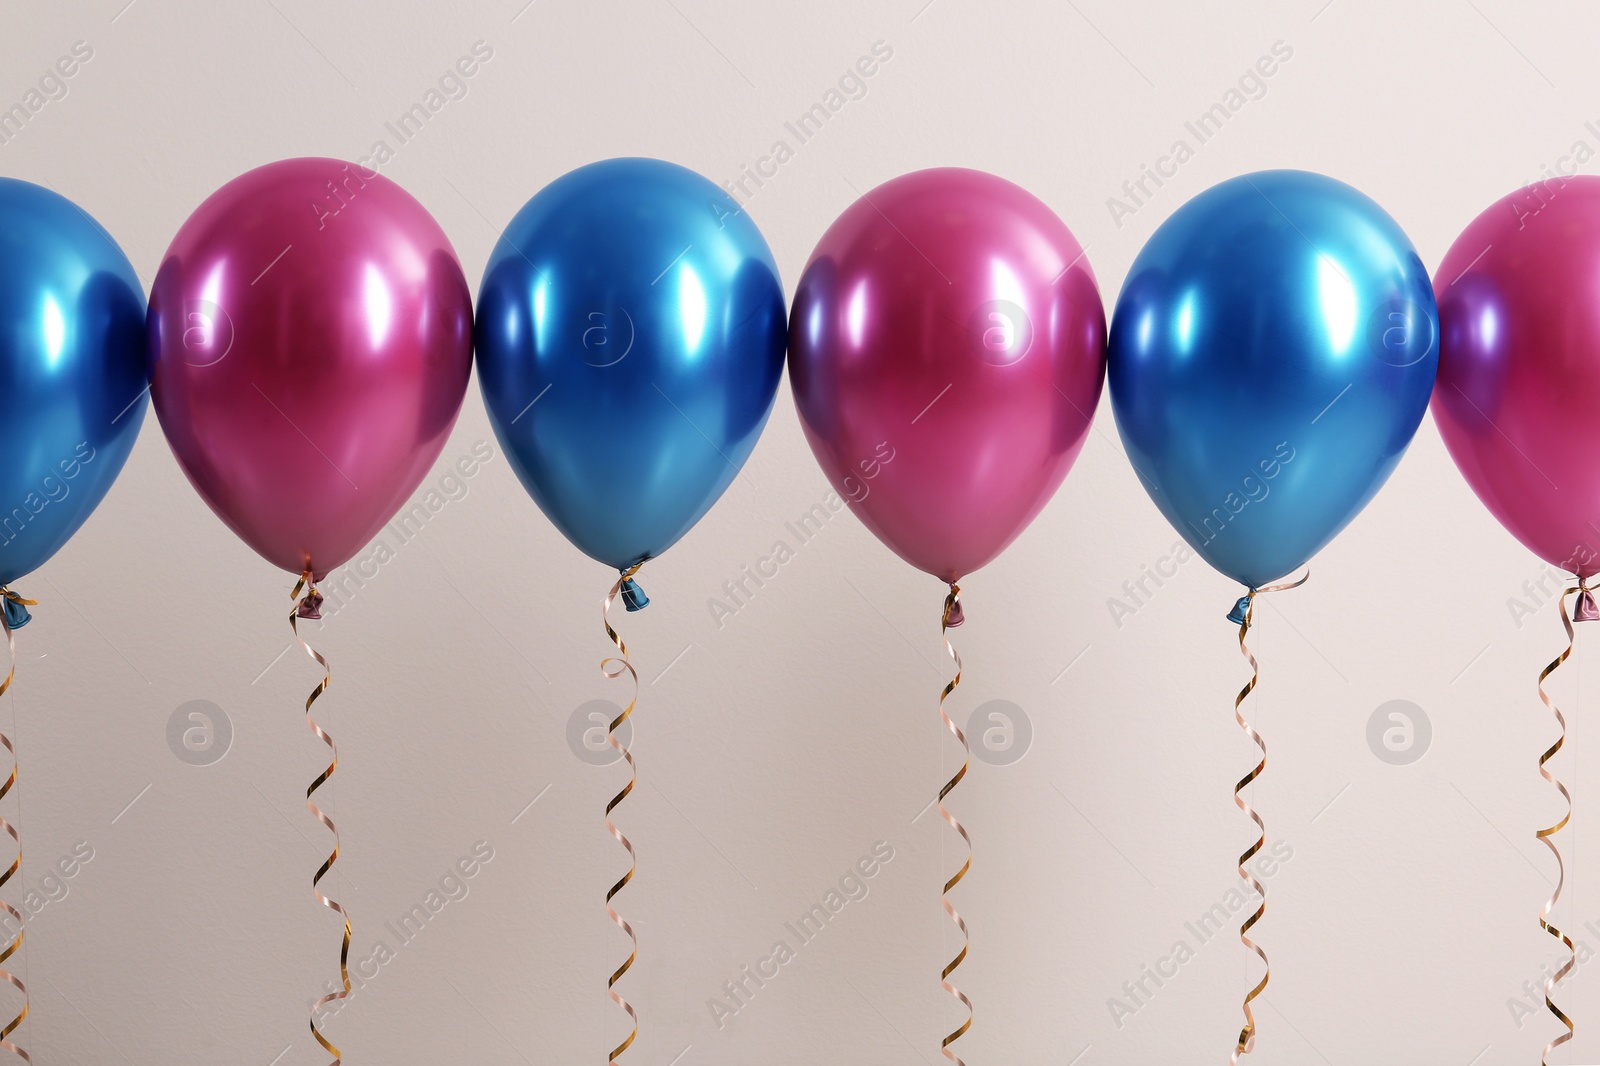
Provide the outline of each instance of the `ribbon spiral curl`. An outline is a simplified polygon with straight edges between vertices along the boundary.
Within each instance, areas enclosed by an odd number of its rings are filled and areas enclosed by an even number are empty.
[[[1241,653],[1251,666],[1252,676],[1235,698],[1234,711],[1237,724],[1260,749],[1262,759],[1234,786],[1235,805],[1253,821],[1258,831],[1258,837],[1239,857],[1237,866],[1239,874],[1260,898],[1261,902],[1240,926],[1240,941],[1261,959],[1265,968],[1263,976],[1244,998],[1242,1006],[1245,1021],[1230,1059],[1230,1066],[1236,1066],[1241,1055],[1251,1053],[1255,1048],[1256,1024],[1251,1007],[1252,1002],[1264,991],[1270,981],[1270,963],[1265,951],[1247,935],[1264,915],[1266,894],[1264,885],[1251,874],[1246,864],[1264,848],[1266,838],[1263,818],[1243,799],[1242,790],[1260,777],[1265,767],[1267,750],[1263,738],[1242,715],[1242,704],[1255,688],[1259,679],[1258,661],[1246,643],[1246,638],[1253,621],[1254,598],[1258,595],[1300,587],[1309,579],[1309,570],[1299,580],[1250,589],[1244,600],[1238,639]]]
[[[1564,884],[1564,860],[1552,837],[1567,825],[1571,818],[1573,809],[1571,796],[1565,785],[1546,768],[1546,763],[1562,749],[1566,738],[1566,721],[1563,714],[1544,689],[1544,681],[1570,657],[1575,645],[1575,633],[1566,602],[1566,597],[1575,593],[1585,596],[1589,591],[1584,582],[1565,589],[1559,599],[1559,609],[1568,641],[1567,647],[1539,673],[1537,688],[1540,699],[1554,716],[1560,728],[1560,737],[1538,758],[1539,773],[1545,781],[1555,786],[1566,804],[1566,812],[1554,825],[1537,831],[1537,837],[1549,847],[1558,864],[1558,881],[1553,892],[1540,910],[1539,925],[1569,951],[1569,958],[1545,983],[1545,1003],[1548,1009],[1568,1030],[1546,1045],[1541,1055],[1541,1065],[1545,1066],[1552,1050],[1574,1038],[1575,1024],[1552,1000],[1554,989],[1576,966],[1576,953],[1573,939],[1548,921],[1561,895]]]
[[[23,914],[9,902],[0,899],[0,908],[16,922],[17,933],[0,952],[0,978],[15,988],[24,998],[21,1011],[0,1030],[0,1048],[31,1064],[32,1060],[28,1052],[9,1039],[29,1014],[30,1005],[28,991],[23,981],[3,966],[21,948],[25,935]],[[0,877],[1,889],[19,872],[22,858],[19,830],[8,821],[0,816],[0,830],[8,834],[17,846],[16,858]],[[5,612],[0,612],[0,626],[5,632],[11,663],[7,676],[0,684],[0,698],[8,691],[14,678],[16,658],[14,631]],[[15,746],[7,735],[0,731],[0,743],[12,757],[13,765],[9,775],[0,789],[0,801],[9,794],[17,782],[19,770]],[[35,606],[38,601],[25,599],[8,588],[0,587],[0,597],[17,605]]]
[[[966,959],[970,945],[970,935],[965,921],[948,900],[948,894],[968,873],[972,864],[972,845],[968,831],[944,806],[944,800],[966,775],[970,766],[971,750],[965,734],[949,715],[944,703],[961,682],[962,662],[947,635],[948,629],[963,622],[964,616],[959,603],[959,585],[951,584],[941,618],[941,637],[946,651],[955,663],[957,673],[943,688],[939,700],[940,714],[943,722],[963,747],[963,762],[959,770],[940,790],[937,800],[939,815],[958,832],[967,847],[967,857],[961,868],[944,883],[941,899],[943,909],[963,934],[963,945],[960,951],[944,968],[941,974],[941,987],[960,1002],[967,1010],[967,1019],[941,1041],[941,1053],[956,1066],[966,1066],[950,1046],[970,1029],[973,1021],[973,1006],[968,996],[949,981],[950,976]]]
[[[312,705],[327,689],[331,681],[331,669],[325,657],[309,645],[298,633],[297,620],[301,618],[318,619],[322,599],[308,570],[302,574],[290,596],[297,603],[288,616],[296,640],[309,656],[324,669],[324,677],[305,701],[306,720],[312,732],[330,748],[333,761],[311,784],[306,791],[306,805],[315,818],[334,834],[334,849],[312,878],[313,894],[319,903],[340,915],[345,920],[340,958],[342,991],[330,993],[316,1000],[311,1009],[310,1030],[316,1041],[335,1058],[329,1066],[341,1066],[342,1052],[322,1035],[317,1024],[317,1012],[328,1004],[345,999],[350,995],[352,986],[348,969],[348,957],[352,934],[348,913],[343,906],[323,893],[318,886],[338,859],[340,848],[339,833],[335,824],[312,800],[313,795],[335,772],[338,760],[336,744],[311,716]]]
[[[608,637],[618,649],[618,655],[601,659],[601,672],[607,679],[617,679],[625,674],[632,679],[633,691],[626,708],[608,725],[608,741],[627,763],[631,780],[606,804],[604,824],[608,831],[628,851],[630,868],[605,894],[606,915],[630,938],[630,955],[607,979],[607,992],[611,1000],[627,1013],[632,1028],[627,1037],[609,1053],[608,1063],[615,1066],[617,1059],[635,1040],[638,1034],[638,1017],[635,1008],[615,990],[615,985],[632,967],[637,957],[638,939],[633,927],[612,907],[612,900],[632,879],[637,868],[636,852],[630,841],[611,820],[612,811],[633,791],[638,779],[636,762],[628,747],[617,738],[616,731],[631,715],[637,703],[639,690],[637,673],[629,660],[626,645],[609,622],[609,611],[624,586],[643,567],[641,562],[620,573],[603,602],[602,618]]]

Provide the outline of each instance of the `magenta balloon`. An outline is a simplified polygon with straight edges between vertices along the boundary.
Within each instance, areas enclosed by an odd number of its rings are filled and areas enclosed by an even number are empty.
[[[437,457],[459,413],[470,374],[472,313],[468,286],[451,244],[430,214],[399,186],[372,171],[332,159],[307,158],[273,163],[241,175],[206,200],[175,236],[152,288],[149,318],[154,406],[171,447],[192,484],[223,521],[263,557],[294,574],[310,568],[318,579],[355,555],[410,496]]]
[[[846,210],[821,238],[800,280],[791,316],[790,363],[792,386],[805,433],[830,482],[874,534],[910,564],[951,583],[991,561],[1020,534],[1058,488],[1084,443],[1105,374],[1105,316],[1098,288],[1082,248],[1061,220],[1029,192],[991,174],[946,167],[908,174],[877,187]]]
[[[1557,179],[1510,194],[1477,217],[1453,244],[1434,278],[1441,330],[1440,367],[1431,406],[1448,451],[1478,496],[1508,531],[1550,564],[1587,578],[1600,570],[1600,301],[1600,177]]]

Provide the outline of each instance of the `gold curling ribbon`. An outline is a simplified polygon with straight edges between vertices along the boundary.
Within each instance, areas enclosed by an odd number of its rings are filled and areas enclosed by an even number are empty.
[[[1264,991],[1270,981],[1270,964],[1265,951],[1247,935],[1264,915],[1266,894],[1264,885],[1248,871],[1247,863],[1265,846],[1265,828],[1263,818],[1243,799],[1242,790],[1256,780],[1264,771],[1267,753],[1264,740],[1242,715],[1242,704],[1255,688],[1259,679],[1259,663],[1246,643],[1246,638],[1253,621],[1254,600],[1257,595],[1297,588],[1309,579],[1309,570],[1299,580],[1249,590],[1238,637],[1241,653],[1251,666],[1252,676],[1236,696],[1234,708],[1236,722],[1261,751],[1261,758],[1257,765],[1236,784],[1234,795],[1236,806],[1248,815],[1258,829],[1258,839],[1238,858],[1238,873],[1260,897],[1261,903],[1240,926],[1240,941],[1261,959],[1265,968],[1263,976],[1244,998],[1242,1007],[1245,1018],[1236,1046],[1230,1057],[1230,1066],[1237,1066],[1240,1055],[1251,1053],[1255,1048],[1256,1024],[1251,1007],[1252,1002]]]
[[[1578,585],[1565,589],[1559,600],[1559,608],[1569,645],[1539,673],[1537,689],[1540,699],[1554,716],[1560,728],[1560,735],[1554,744],[1543,753],[1538,760],[1539,772],[1545,781],[1554,785],[1567,805],[1566,814],[1552,826],[1537,831],[1537,837],[1549,847],[1558,865],[1558,882],[1553,892],[1540,911],[1539,925],[1569,951],[1569,960],[1545,981],[1545,1002],[1548,1009],[1568,1030],[1546,1045],[1541,1055],[1541,1064],[1545,1064],[1552,1050],[1574,1038],[1574,1022],[1551,999],[1554,989],[1576,966],[1575,945],[1569,936],[1548,921],[1561,894],[1564,883],[1564,863],[1560,852],[1552,837],[1567,825],[1573,815],[1571,795],[1565,785],[1548,771],[1545,764],[1563,748],[1566,737],[1566,721],[1563,714],[1544,689],[1545,680],[1569,658],[1575,645],[1575,633],[1566,602],[1567,596],[1588,591],[1585,582],[1580,579]]]
[[[964,620],[959,604],[959,586],[951,583],[941,618],[941,636],[946,651],[955,663],[956,675],[944,686],[939,699],[940,714],[943,722],[962,745],[964,754],[962,767],[940,790],[937,801],[939,814],[957,832],[967,846],[967,858],[961,867],[944,885],[940,900],[944,910],[963,934],[963,947],[941,972],[941,987],[960,1002],[967,1010],[967,1019],[941,1041],[941,1053],[956,1066],[965,1066],[963,1060],[951,1049],[951,1045],[969,1030],[973,1021],[973,1005],[968,996],[949,981],[950,976],[966,959],[970,945],[970,935],[965,921],[948,900],[948,894],[968,873],[972,864],[972,843],[967,830],[944,806],[944,800],[966,775],[970,766],[971,749],[965,734],[949,715],[944,703],[961,682],[962,662],[947,635],[954,611],[957,626]]]
[[[621,572],[603,601],[602,616],[607,635],[618,650],[619,656],[609,656],[601,660],[601,672],[607,679],[616,679],[628,674],[633,684],[633,692],[627,706],[608,726],[608,742],[625,759],[630,771],[630,781],[606,804],[604,822],[606,828],[629,854],[630,868],[605,894],[606,915],[629,937],[631,944],[629,957],[608,977],[607,992],[611,1000],[625,1011],[632,1027],[627,1037],[609,1053],[608,1062],[615,1066],[617,1059],[635,1040],[638,1034],[638,1017],[635,1008],[615,990],[615,985],[632,967],[637,957],[638,939],[632,925],[613,908],[612,900],[632,879],[637,868],[636,852],[630,841],[611,820],[612,811],[633,791],[638,779],[636,762],[629,748],[617,738],[616,731],[631,715],[638,701],[639,688],[637,673],[629,660],[626,645],[609,622],[609,611],[625,583],[641,569],[642,561]]]
[[[327,689],[331,681],[331,669],[326,658],[307,643],[298,633],[297,620],[303,605],[311,610],[305,617],[315,617],[315,607],[321,603],[320,593],[316,590],[311,571],[307,570],[302,575],[291,593],[291,599],[297,601],[288,618],[298,644],[324,669],[324,677],[305,701],[306,720],[312,732],[327,745],[332,753],[332,762],[309,786],[306,793],[306,805],[315,818],[334,834],[334,849],[312,878],[313,894],[318,902],[344,918],[340,965],[343,990],[322,996],[311,1006],[310,1029],[315,1040],[334,1058],[330,1066],[341,1066],[342,1052],[322,1035],[317,1026],[317,1012],[330,1003],[346,999],[350,994],[352,986],[347,965],[352,933],[348,914],[344,907],[323,893],[318,886],[337,860],[340,848],[339,833],[335,824],[312,800],[312,795],[332,776],[337,766],[337,749],[333,740],[311,716],[312,705]],[[300,594],[303,588],[307,591],[303,601]]]
[[[23,981],[8,970],[0,968],[0,980],[7,982],[24,996],[22,1010],[0,1030],[0,1047],[31,1064],[32,1060],[28,1052],[9,1039],[29,1014],[30,1005],[27,989]],[[0,952],[1,967],[21,948],[24,938],[24,915],[8,902],[0,899],[0,908],[17,922],[17,934]],[[0,817],[0,830],[8,834],[17,846],[16,858],[0,877],[1,889],[19,872],[22,859],[19,831],[8,821]],[[14,678],[16,658],[14,632],[4,614],[0,610],[0,628],[4,629],[11,661],[9,673],[0,685],[0,698],[8,691]],[[0,789],[0,800],[10,793],[17,781],[18,769],[16,749],[8,736],[0,731],[0,742],[14,760],[11,772]],[[24,598],[6,587],[0,587],[0,596],[20,605],[35,606],[37,601]]]

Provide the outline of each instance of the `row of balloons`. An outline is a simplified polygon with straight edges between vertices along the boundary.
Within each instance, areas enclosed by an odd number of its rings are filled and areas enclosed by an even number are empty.
[[[419,202],[378,173],[332,159],[291,159],[249,171],[206,200],[172,240],[146,304],[135,272],[107,232],[67,199],[30,183],[0,178],[0,403],[7,445],[0,463],[0,586],[48,560],[99,503],[133,445],[149,390],[170,445],[195,488],[230,528],[270,562],[316,581],[352,557],[398,509],[437,457],[465,398],[474,349],[491,423],[524,486],[558,528],[585,553],[623,572],[666,550],[712,506],[747,458],[771,410],[787,351],[802,426],[826,474],[874,533],[911,564],[952,584],[995,557],[1048,502],[1084,443],[1108,367],[1114,412],[1131,464],[1161,510],[1199,555],[1251,589],[1298,568],[1355,516],[1395,467],[1430,401],[1451,454],[1494,515],[1545,560],[1587,578],[1600,566],[1600,430],[1600,178],[1557,179],[1510,196],[1483,213],[1452,246],[1434,284],[1400,226],[1358,190],[1311,172],[1269,171],[1227,180],[1189,201],[1157,230],[1130,269],[1109,330],[1085,250],[1043,202],[1002,178],[959,168],[908,173],[865,194],[826,231],[805,267],[789,314],[773,256],[748,214],[707,178],[657,159],[613,159],[574,170],[536,194],[505,228],[485,271],[476,308],[449,240]]]
[[[620,158],[577,169],[543,188],[511,221],[492,252],[475,305],[449,239],[419,203],[375,171],[329,159],[292,159],[249,171],[207,199],[173,238],[146,303],[136,274],[109,234],[67,199],[24,181],[0,180],[0,620],[9,641],[30,604],[9,585],[47,560],[86,521],[127,459],[151,394],[164,432],[191,484],[237,536],[308,589],[290,617],[318,618],[316,583],[355,555],[406,501],[437,458],[461,410],[475,353],[490,422],[525,489],[576,547],[619,572],[604,606],[648,604],[633,575],[696,525],[740,471],[771,412],[787,354],[800,422],[825,474],[867,526],[907,562],[949,583],[942,626],[961,624],[958,581],[999,555],[1048,502],[1081,450],[1108,375],[1117,425],[1132,465],[1158,507],[1196,552],[1248,590],[1233,610],[1244,654],[1254,596],[1307,561],[1363,508],[1398,464],[1429,403],[1455,461],[1492,512],[1538,555],[1579,577],[1579,619],[1600,617],[1587,586],[1600,552],[1600,178],[1554,178],[1497,202],[1460,235],[1433,281],[1400,226],[1366,195],[1323,175],[1277,170],[1227,180],[1189,201],[1160,226],[1131,266],[1109,327],[1085,249],[1041,200],[999,177],[959,168],[908,173],[859,198],[820,238],[788,308],[772,254],[749,216],[711,181],[665,161]],[[1262,979],[1246,998],[1237,1055],[1252,1049]],[[941,975],[969,1016],[943,1043],[945,1055],[971,1024],[971,1001],[949,981],[966,947]],[[602,663],[608,677],[633,674],[624,643],[606,622],[620,657]],[[320,998],[317,1009],[350,994],[346,919],[339,991]],[[337,845],[311,882],[319,903],[346,914],[316,887],[339,855]],[[606,807],[606,828],[634,856],[611,816],[632,781]],[[637,1020],[615,988],[637,951],[607,981],[610,998]],[[612,903],[633,868],[606,894],[607,914],[634,940]],[[969,839],[943,803],[965,766],[939,792],[940,815]],[[306,792],[311,812],[338,834],[312,800],[336,762]],[[339,1061],[312,1012],[312,1035]]]

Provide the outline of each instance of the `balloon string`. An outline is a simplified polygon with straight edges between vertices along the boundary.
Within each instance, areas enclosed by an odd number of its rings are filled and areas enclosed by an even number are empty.
[[[628,657],[627,647],[609,621],[609,611],[624,586],[642,568],[642,562],[622,571],[603,601],[602,617],[608,637],[617,648],[619,655],[602,658],[601,671],[606,678],[613,679],[628,675],[632,681],[633,691],[627,706],[608,726],[608,741],[627,763],[630,774],[629,782],[606,804],[604,822],[606,828],[628,853],[630,865],[628,870],[605,894],[606,915],[630,938],[630,955],[609,977],[607,983],[608,997],[629,1016],[631,1030],[627,1037],[609,1053],[608,1062],[614,1066],[618,1058],[635,1040],[638,1034],[638,1017],[635,1008],[615,990],[615,986],[634,964],[637,957],[638,939],[633,927],[612,907],[612,899],[633,879],[637,866],[636,852],[631,842],[611,820],[612,811],[631,793],[637,782],[637,767],[634,757],[626,744],[619,740],[616,731],[631,715],[637,703],[639,691],[638,676]]]
[[[1265,846],[1265,828],[1263,818],[1243,799],[1242,791],[1261,775],[1265,767],[1267,750],[1263,738],[1242,715],[1242,704],[1255,688],[1259,679],[1259,663],[1245,641],[1253,620],[1254,599],[1258,595],[1295,588],[1309,580],[1309,571],[1298,580],[1250,590],[1245,598],[1238,639],[1241,653],[1251,666],[1252,676],[1236,696],[1234,708],[1236,723],[1261,751],[1260,761],[1235,785],[1234,796],[1236,806],[1252,820],[1258,831],[1258,837],[1239,857],[1237,866],[1239,874],[1259,897],[1261,902],[1240,926],[1240,941],[1261,959],[1265,968],[1262,979],[1245,995],[1242,1006],[1245,1022],[1230,1058],[1230,1066],[1237,1066],[1240,1055],[1253,1052],[1256,1038],[1256,1022],[1250,1005],[1266,988],[1270,979],[1270,964],[1266,953],[1248,934],[1264,915],[1266,896],[1264,884],[1251,874],[1247,865]]]
[[[10,1040],[11,1033],[15,1032],[28,1015],[30,1007],[29,994],[23,981],[3,966],[21,947],[24,940],[24,915],[9,902],[0,899],[0,908],[16,922],[17,933],[0,952],[0,979],[10,984],[24,997],[21,1011],[0,1030],[0,1048],[31,1064],[32,1060],[28,1052]],[[4,629],[11,663],[7,676],[0,684],[0,698],[9,690],[14,678],[16,661],[15,634],[6,612],[0,610],[0,628]],[[0,877],[0,889],[7,885],[20,869],[22,854],[19,832],[10,822],[0,816],[0,830],[10,836],[17,848],[16,858]],[[9,775],[0,789],[0,800],[10,793],[17,781],[19,768],[15,746],[7,735],[0,731],[0,743],[12,757],[13,765]],[[0,597],[19,605],[34,606],[38,601],[23,598],[8,588],[0,587]]]
[[[324,669],[324,677],[305,701],[306,720],[312,732],[330,748],[333,761],[311,784],[306,791],[306,805],[315,818],[334,834],[334,848],[312,878],[313,894],[317,901],[343,918],[344,924],[340,961],[342,991],[330,993],[317,999],[311,1008],[310,1029],[315,1040],[334,1058],[330,1066],[341,1066],[342,1052],[322,1035],[317,1025],[317,1013],[328,1004],[346,999],[350,994],[352,985],[348,969],[348,957],[351,940],[351,924],[345,908],[322,892],[318,886],[338,859],[340,848],[339,833],[335,823],[312,801],[312,796],[333,774],[337,766],[337,749],[333,740],[311,716],[312,706],[331,683],[331,669],[326,658],[307,643],[298,633],[297,618],[321,618],[317,610],[322,600],[309,570],[302,574],[290,595],[297,603],[288,616],[295,638],[308,655]],[[301,597],[303,587],[307,593]]]
[[[1540,672],[1537,686],[1540,699],[1554,716],[1560,728],[1560,735],[1553,745],[1541,755],[1538,761],[1540,775],[1547,782],[1554,785],[1566,804],[1566,811],[1561,819],[1551,826],[1537,831],[1537,837],[1549,847],[1558,865],[1558,881],[1553,892],[1540,911],[1539,925],[1567,949],[1569,957],[1563,966],[1545,981],[1545,1003],[1548,1009],[1568,1030],[1546,1045],[1541,1055],[1541,1064],[1545,1064],[1552,1050],[1574,1038],[1574,1022],[1551,1000],[1555,988],[1576,966],[1576,954],[1573,939],[1548,921],[1561,894],[1564,883],[1564,863],[1559,849],[1552,838],[1569,823],[1572,815],[1572,798],[1566,786],[1549,772],[1545,764],[1563,748],[1566,737],[1566,721],[1564,715],[1546,692],[1544,686],[1546,679],[1568,659],[1576,645],[1572,619],[1567,609],[1566,596],[1587,593],[1585,583],[1580,580],[1579,585],[1565,589],[1559,600],[1559,609],[1568,640],[1568,646]]]
[[[955,664],[956,674],[944,687],[939,698],[940,715],[945,725],[961,744],[963,749],[963,763],[956,773],[940,790],[937,800],[939,813],[946,822],[957,831],[967,847],[967,857],[960,869],[945,882],[941,896],[942,907],[963,935],[963,945],[959,952],[944,968],[941,974],[941,987],[960,1002],[967,1010],[967,1019],[941,1041],[941,1053],[956,1066],[965,1066],[963,1060],[951,1049],[951,1045],[969,1030],[973,1021],[973,1006],[968,996],[949,981],[950,976],[966,959],[970,945],[970,935],[965,921],[948,900],[948,892],[966,876],[972,865],[972,846],[968,830],[944,807],[944,800],[966,775],[970,765],[971,749],[965,734],[949,715],[944,703],[961,682],[962,661],[946,634],[952,623],[959,625],[964,619],[959,603],[959,586],[952,582],[941,617],[941,635],[945,649]]]

